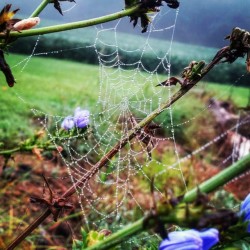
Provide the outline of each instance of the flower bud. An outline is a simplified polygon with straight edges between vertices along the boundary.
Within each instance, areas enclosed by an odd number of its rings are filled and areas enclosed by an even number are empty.
[[[24,19],[18,22],[13,25],[14,30],[20,31],[24,30],[27,30],[32,28],[40,23],[40,18],[38,17],[34,17],[32,18]]]
[[[75,124],[74,123],[74,118],[71,116],[66,116],[61,125],[61,129],[62,128],[66,130],[69,130],[73,128]]]
[[[87,127],[89,123],[89,119],[90,113],[88,110],[83,110],[79,107],[77,108],[76,109],[74,115],[74,120],[75,126],[79,128],[83,128]]]

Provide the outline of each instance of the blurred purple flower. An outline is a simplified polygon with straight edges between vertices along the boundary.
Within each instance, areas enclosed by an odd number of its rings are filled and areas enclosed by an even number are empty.
[[[180,231],[172,232],[168,234],[168,239],[163,240],[159,247],[159,250],[177,250],[175,249],[184,250],[207,250],[209,249],[217,243],[218,243],[219,239],[218,237],[219,233],[217,229],[212,228],[201,232],[194,230]]]
[[[66,130],[69,130],[73,128],[75,124],[74,123],[74,118],[72,116],[68,116],[66,117],[65,117],[61,125],[62,128]]]
[[[200,232],[195,230],[194,231],[198,232],[203,242],[203,246],[202,250],[207,250],[209,249],[219,242],[219,231],[217,229],[213,228],[203,231]]]
[[[159,250],[172,250],[179,249],[186,250],[190,249],[195,250],[200,250],[202,246],[202,240],[199,236],[199,234],[192,232],[194,231],[189,230],[188,231],[184,231],[172,232],[168,234],[168,239],[163,240],[159,247]]]
[[[248,195],[242,203],[241,206],[240,213],[244,215],[244,219],[245,221],[249,221],[247,229],[248,230],[246,231],[250,233],[250,194],[248,194]]]
[[[74,122],[76,127],[80,128],[84,128],[89,124],[89,120],[90,112],[87,110],[83,110],[79,107],[75,109],[74,118]]]

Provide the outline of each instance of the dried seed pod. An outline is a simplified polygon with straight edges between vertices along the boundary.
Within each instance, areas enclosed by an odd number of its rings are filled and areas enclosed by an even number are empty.
[[[8,4],[1,10],[0,15],[0,32],[5,32],[11,29],[12,28],[13,20],[15,19],[12,19],[13,17],[19,9],[16,9],[12,11],[10,10],[12,5],[10,4]]]

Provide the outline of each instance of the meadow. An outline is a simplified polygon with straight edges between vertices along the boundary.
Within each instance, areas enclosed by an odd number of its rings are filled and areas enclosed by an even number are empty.
[[[99,77],[99,67],[94,65],[85,64],[77,62],[40,57],[33,56],[23,70],[27,56],[15,54],[8,54],[7,59],[13,70],[17,82],[13,88],[6,87],[4,76],[0,74],[1,90],[1,97],[0,141],[3,141],[10,145],[21,139],[31,135],[36,127],[32,118],[34,115],[31,109],[36,109],[40,111],[54,115],[64,115],[71,112],[71,110],[78,106],[95,109],[98,97]],[[194,95],[205,90],[209,96],[224,100],[231,96],[236,106],[242,107],[248,103],[248,93],[247,88],[204,81],[193,90]],[[176,105],[174,114],[178,122],[182,122],[179,117],[193,117],[207,105],[201,100],[197,100],[192,93],[182,100],[182,104]],[[143,91],[146,95],[151,95],[149,87],[145,83]],[[163,74],[158,77],[163,80],[166,78]],[[178,89],[178,87],[172,87],[173,91]],[[184,112],[182,105],[186,108]]]
[[[164,74],[167,70],[159,64],[166,55],[171,56],[171,70],[172,74],[178,74],[193,60],[204,60],[207,62],[211,61],[219,48],[207,47],[177,42],[171,43],[171,37],[167,40],[156,39],[147,35],[141,36],[119,32],[111,25],[100,29],[91,27],[83,29],[68,31],[56,34],[49,34],[45,36],[41,36],[37,47],[35,53],[41,53],[41,56],[63,59],[96,65],[100,64],[95,52],[97,51],[105,55],[109,55],[118,51],[121,63],[125,65],[127,69],[133,68],[133,63],[143,60],[143,64],[146,70],[153,71],[157,68],[158,74]],[[210,82],[217,82],[225,84],[231,83],[241,76],[245,74],[245,62],[243,58],[240,58],[232,64],[222,64],[213,70],[214,73],[207,76],[206,80]],[[37,41],[38,37],[30,37],[17,40],[8,50],[13,53],[19,53],[29,55],[33,49]],[[249,81],[249,77],[244,77],[236,84],[242,86],[247,86]],[[41,25],[46,26],[55,23],[48,20],[43,20]],[[224,45],[228,45],[227,40]]]

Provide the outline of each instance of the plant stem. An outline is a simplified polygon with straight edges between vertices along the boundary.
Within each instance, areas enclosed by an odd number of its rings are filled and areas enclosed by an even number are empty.
[[[35,10],[31,15],[30,17],[37,17],[43,10],[51,1],[49,0],[43,0],[41,3]]]
[[[23,231],[23,234],[21,234],[5,249],[8,250],[12,250],[27,237],[30,233],[31,232],[37,228],[51,213],[49,209],[47,208],[34,222],[27,227],[25,231]]]
[[[38,145],[34,145],[30,146],[25,146],[25,148],[20,147],[12,148],[14,149],[4,150],[0,151],[0,155],[10,155],[17,152],[30,151],[35,148],[36,148],[36,147],[40,149],[55,150],[57,149],[57,147],[53,145],[46,146]]]
[[[0,155],[10,155],[16,152],[20,151],[20,147],[17,147],[12,149],[6,150],[4,150],[0,151]]]
[[[25,30],[21,32],[16,32],[16,31],[8,33],[10,38],[15,38],[31,36],[40,35],[51,33],[60,32],[68,30],[77,29],[91,26],[115,20],[123,17],[132,15],[140,10],[140,6],[138,4],[137,6],[118,12],[108,15],[96,18],[81,21],[68,23],[66,24],[56,25],[48,27],[39,28],[35,29]],[[0,38],[4,38],[6,34],[0,34]],[[31,14],[33,15],[37,13],[38,11]]]
[[[209,193],[215,190],[220,186],[224,185],[235,177],[248,170],[250,170],[250,154],[249,154],[232,165],[206,181],[201,184],[200,184],[198,188],[195,188],[186,193],[183,199],[185,202],[189,202],[193,201],[197,197],[198,191],[199,190],[205,193]]]
[[[96,250],[109,249],[114,246],[119,244],[120,243],[133,235],[138,234],[138,233],[143,231],[143,226],[144,218],[142,218],[131,224],[126,226],[122,229],[115,233],[111,235],[102,241],[90,247],[86,248],[86,250]]]
[[[215,190],[220,186],[222,186],[234,177],[250,169],[250,154],[219,173],[210,179],[206,181],[199,185],[199,189],[201,191],[205,193],[209,193]],[[144,222],[145,218],[142,218],[131,224],[127,226],[98,243],[93,246],[86,248],[86,250],[103,250],[108,249],[120,243],[128,238],[133,236],[145,230],[144,226]],[[184,202],[192,202],[197,198],[198,189],[195,188],[186,193],[183,199]],[[172,219],[167,217],[166,216],[165,221],[163,216],[163,222],[170,222],[174,223],[174,221],[169,221]],[[156,223],[150,223],[147,228],[154,227]]]

